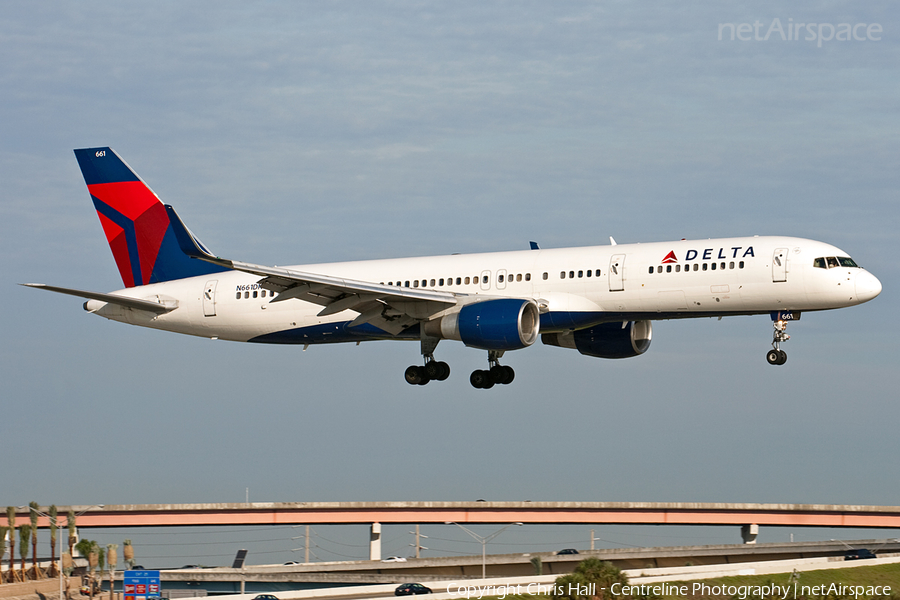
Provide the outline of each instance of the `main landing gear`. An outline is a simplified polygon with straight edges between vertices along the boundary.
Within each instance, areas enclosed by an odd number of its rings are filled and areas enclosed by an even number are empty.
[[[421,351],[425,361],[424,366],[418,366],[414,365],[407,368],[405,372],[405,380],[412,385],[425,385],[432,380],[443,381],[449,377],[450,373],[450,366],[445,362],[435,360],[433,354],[439,340],[436,338],[424,337],[421,341]]]
[[[785,333],[787,324],[786,321],[780,319],[774,321],[774,331],[772,344],[773,348],[767,352],[766,357],[769,364],[774,365],[781,365],[785,364],[787,360],[787,356],[786,352],[780,349],[780,344],[789,340],[790,336]]]
[[[489,370],[476,370],[471,373],[470,378],[470,382],[475,388],[482,389],[490,389],[496,384],[509,384],[515,379],[515,373],[512,367],[500,365],[498,360],[503,356],[503,351],[489,351],[488,362],[489,360]]]
[[[432,380],[442,381],[448,379],[450,372],[450,367],[446,362],[440,361],[435,361],[433,358],[426,361],[424,366],[418,366],[414,365],[407,368],[405,372],[405,378],[408,383],[412,385],[424,385],[428,383]]]

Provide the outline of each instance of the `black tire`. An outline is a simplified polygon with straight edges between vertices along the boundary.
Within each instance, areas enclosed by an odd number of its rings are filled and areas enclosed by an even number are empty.
[[[424,368],[427,376],[431,379],[439,380],[443,370],[440,363],[432,360],[427,363]]]
[[[508,377],[508,373],[505,367],[501,365],[496,365],[491,368],[489,372],[490,376],[490,381],[496,384],[506,384]]]
[[[778,365],[782,365],[786,363],[787,361],[787,355],[785,351],[781,350],[779,352],[780,356],[779,358]]]
[[[772,365],[778,365],[781,358],[781,351],[773,349],[767,352],[766,357],[767,362]]]
[[[442,361],[438,363],[441,367],[442,371],[440,375],[436,379],[439,381],[444,381],[449,377],[450,373],[450,367],[448,363]]]
[[[426,367],[422,366],[417,367],[421,380],[418,385],[424,385],[428,384],[431,380],[427,372]]]
[[[481,370],[476,370],[471,373],[470,378],[470,384],[477,389],[488,389],[487,385],[490,381],[489,372]]]
[[[408,383],[412,385],[416,385],[420,384],[422,379],[420,369],[422,368],[414,365],[407,368],[404,375],[405,379]]]
[[[504,384],[508,384],[512,383],[515,378],[515,372],[513,368],[509,366],[504,366],[504,367],[507,372],[507,378]]]

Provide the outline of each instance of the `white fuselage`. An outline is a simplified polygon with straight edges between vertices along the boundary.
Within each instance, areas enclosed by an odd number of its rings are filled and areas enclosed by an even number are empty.
[[[403,287],[431,289],[469,295],[534,299],[541,308],[541,333],[579,329],[603,322],[622,320],[645,320],[835,309],[859,304],[877,296],[882,284],[865,270],[855,266],[815,267],[814,259],[822,257],[850,257],[847,253],[823,242],[789,237],[745,237],[697,240],[347,262],[289,267],[298,271]],[[242,272],[232,271],[130,288],[113,293],[178,306],[162,315],[91,300],[84,305],[88,311],[122,322],[192,335],[230,340],[284,343],[318,343],[391,338],[390,334],[346,328],[358,313],[348,310],[319,318],[322,306],[295,299],[277,302],[257,284],[261,277]]]

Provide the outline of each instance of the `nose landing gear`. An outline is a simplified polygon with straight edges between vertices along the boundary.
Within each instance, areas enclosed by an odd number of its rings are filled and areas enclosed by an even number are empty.
[[[772,344],[773,348],[767,352],[766,357],[767,362],[772,365],[781,365],[785,364],[787,360],[787,356],[786,352],[780,349],[780,344],[789,340],[790,336],[785,333],[787,324],[785,320],[778,319],[773,322],[774,330]]]
[[[470,382],[476,389],[490,389],[496,384],[509,384],[515,379],[515,372],[510,366],[499,365],[499,359],[503,356],[504,351],[489,351],[488,362],[489,360],[489,370],[474,370],[470,376]]]

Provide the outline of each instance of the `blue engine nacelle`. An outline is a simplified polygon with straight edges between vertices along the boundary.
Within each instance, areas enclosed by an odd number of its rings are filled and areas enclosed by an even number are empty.
[[[460,311],[426,323],[424,327],[426,335],[433,337],[460,340],[467,346],[489,350],[511,350],[520,349],[531,345],[538,339],[540,324],[539,309],[534,301],[521,299],[510,298],[481,301],[463,306]]]
[[[652,326],[650,321],[623,322],[605,323],[585,329],[560,333],[542,334],[542,344],[577,349],[581,354],[594,357],[614,359],[637,356],[647,351],[651,342]]]

